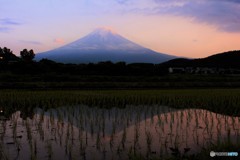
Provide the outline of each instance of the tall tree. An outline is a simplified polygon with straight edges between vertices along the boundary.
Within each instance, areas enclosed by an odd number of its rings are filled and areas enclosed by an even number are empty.
[[[0,46],[0,60],[3,60],[4,58],[4,53],[2,48]]]
[[[17,58],[13,53],[11,50],[6,47],[2,48],[0,46],[0,60],[7,62],[11,60],[16,60]]]
[[[24,61],[29,62],[30,62],[34,59],[35,55],[33,50],[32,49],[28,51],[27,49],[22,49],[24,50],[20,52],[21,57]]]

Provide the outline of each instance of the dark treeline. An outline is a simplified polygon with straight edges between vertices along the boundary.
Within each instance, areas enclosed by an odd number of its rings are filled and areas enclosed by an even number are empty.
[[[3,62],[5,63],[0,62],[0,72],[10,72],[16,74],[30,74],[34,75],[39,74],[47,74],[54,73],[58,74],[81,75],[111,75],[115,76],[122,75],[164,75],[168,73],[168,69],[165,67],[161,67],[160,65],[147,63],[140,63],[126,64],[125,62],[121,62],[113,63],[109,61],[96,63],[96,64],[92,63],[84,64],[69,64],[57,63],[53,61],[47,59],[43,59],[38,62],[33,61],[31,62],[26,63],[25,61],[14,61],[7,63]]]
[[[34,51],[32,49],[28,51],[27,49],[24,49],[20,52],[21,58],[18,57],[14,54],[13,53],[10,49],[6,47],[2,48],[0,46],[0,63],[3,64],[8,64],[12,62],[20,62],[18,61],[32,62],[35,56]]]
[[[113,63],[109,61],[96,63],[80,64],[68,64],[58,63],[47,59],[43,59],[38,62],[34,61],[33,62],[34,54],[33,50],[28,51],[27,48],[20,52],[21,58],[19,58],[13,54],[10,50],[5,47],[0,49],[0,57],[2,57],[0,61],[0,72],[10,72],[14,74],[29,74],[33,75],[40,74],[50,74],[56,73],[54,74],[85,75],[117,75],[115,76],[122,75],[165,75],[168,71],[166,67],[160,67],[160,65],[148,63],[142,63],[126,64],[125,62],[121,62]]]
[[[103,89],[108,88],[152,88],[159,85],[152,83],[153,82],[160,81],[158,77],[162,77],[168,74],[168,68],[162,67],[158,64],[142,63],[126,64],[125,62],[121,62],[113,63],[109,61],[96,63],[80,64],[68,64],[58,63],[47,59],[43,59],[38,62],[34,61],[34,51],[25,49],[20,52],[20,57],[15,56],[10,49],[5,47],[0,49],[0,88],[13,89],[64,89],[94,89],[99,88]]]

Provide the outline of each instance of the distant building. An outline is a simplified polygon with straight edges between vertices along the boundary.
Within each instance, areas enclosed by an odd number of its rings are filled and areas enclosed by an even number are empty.
[[[171,67],[167,70],[169,70],[169,73],[185,73],[185,68],[177,67]]]
[[[202,67],[184,67],[186,68],[182,67],[172,67],[168,68],[169,73],[172,74],[186,73],[191,74],[240,74],[240,69],[226,68],[218,68]]]
[[[3,60],[4,59],[4,55],[0,53],[0,60]]]

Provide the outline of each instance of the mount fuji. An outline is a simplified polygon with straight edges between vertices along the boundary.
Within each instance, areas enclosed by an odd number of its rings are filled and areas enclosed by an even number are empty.
[[[94,63],[102,61],[109,61],[116,62],[123,61],[129,63],[159,63],[170,60],[176,58],[175,56],[159,53],[141,46],[125,38],[111,30],[103,28],[99,28],[94,31],[86,36],[82,38],[71,43],[56,49],[41,53],[36,54],[36,60],[40,60],[44,58],[58,62],[67,63],[88,63],[92,62]]]

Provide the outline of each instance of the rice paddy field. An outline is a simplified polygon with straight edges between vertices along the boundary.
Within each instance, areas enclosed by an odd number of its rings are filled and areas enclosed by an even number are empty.
[[[46,159],[59,160],[85,159],[89,160],[96,159],[167,159],[212,159],[209,151],[240,152],[240,89],[185,89],[173,90],[78,90],[74,91],[58,90],[41,91],[25,90],[0,90],[0,159],[13,160],[17,159],[22,160],[29,159],[33,160],[37,159],[42,160]]]

